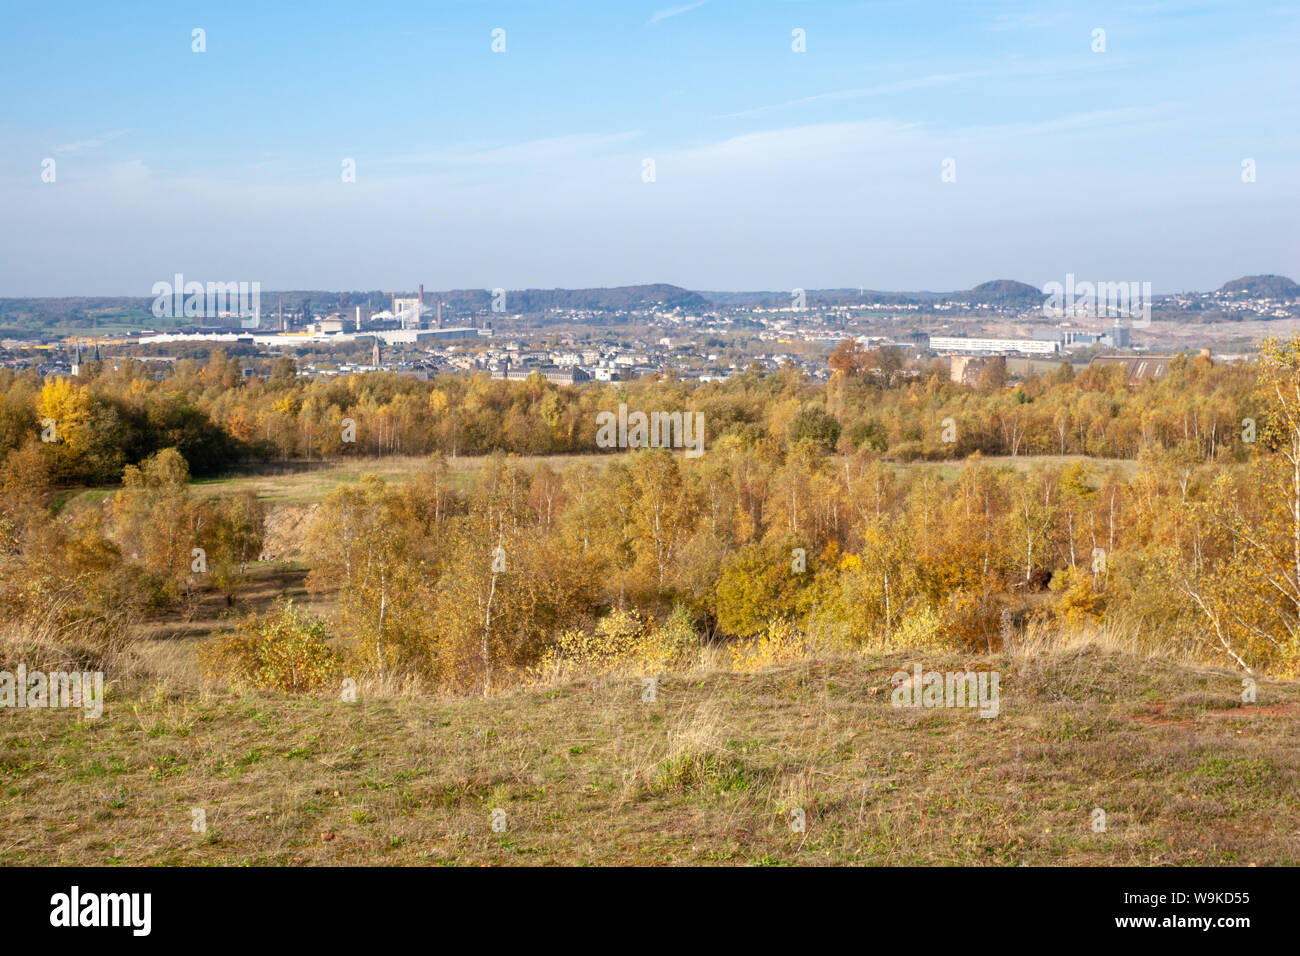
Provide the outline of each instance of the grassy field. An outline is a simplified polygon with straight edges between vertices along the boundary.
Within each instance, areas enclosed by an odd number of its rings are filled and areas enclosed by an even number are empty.
[[[243,474],[194,480],[191,484],[196,494],[209,497],[252,491],[268,504],[310,504],[320,501],[334,488],[342,484],[355,484],[366,474],[377,475],[391,481],[403,481],[427,464],[428,458],[416,456],[391,456],[380,458],[356,458],[319,462],[296,462]],[[521,460],[531,467],[544,462],[558,472],[577,463],[597,463],[624,456],[628,453],[594,454],[584,455],[561,455],[529,456]],[[486,456],[459,456],[446,459],[453,484],[462,490],[469,487],[474,475],[486,461]],[[79,489],[67,495],[60,506],[65,507],[72,503],[99,503],[113,494],[119,486]]]
[[[427,458],[415,456],[393,456],[380,458],[362,458],[271,466],[259,472],[196,480],[191,484],[196,493],[210,497],[250,490],[268,504],[303,505],[320,501],[336,486],[358,482],[364,474],[374,474],[391,481],[402,481],[426,465]],[[1118,467],[1128,477],[1136,470],[1136,461],[1127,459],[1104,459],[1073,455],[1023,455],[1019,456],[989,456],[983,460],[996,467],[1006,466],[1023,471],[1044,464],[1062,465],[1077,461],[1086,462],[1094,473],[1109,467]],[[558,472],[581,462],[599,465],[616,458],[628,458],[629,452],[565,455],[526,456],[521,459],[528,467],[546,463]],[[468,488],[475,474],[486,460],[484,456],[460,456],[447,459],[454,485],[461,490]],[[98,504],[113,494],[118,486],[74,490],[64,495],[59,508],[74,504]],[[954,478],[966,464],[965,459],[954,461],[896,463],[899,474],[908,469],[933,468],[946,479]]]
[[[1004,467],[1023,472],[1045,465],[1060,467],[1077,462],[1086,464],[1090,477],[1095,481],[1097,476],[1109,469],[1118,469],[1122,478],[1129,479],[1137,472],[1137,462],[1133,459],[1111,459],[1077,455],[1020,455],[1016,456],[986,456],[982,458],[983,462],[995,468]],[[930,461],[920,460],[909,463],[895,463],[895,468],[900,475],[908,469],[924,468],[933,470],[946,480],[954,480],[968,462],[965,458],[952,461]]]
[[[654,702],[644,702],[635,676],[521,690],[486,699],[375,697],[362,690],[358,701],[111,687],[102,718],[88,721],[71,711],[7,710],[0,715],[0,859],[5,864],[997,864],[1300,864],[1300,688],[1261,681],[1257,704],[1241,704],[1239,679],[1232,675],[1085,646],[1066,651],[985,656],[896,654],[816,660],[748,676],[717,669],[660,678]],[[983,720],[972,710],[892,708],[889,676],[917,660],[928,669],[995,668],[1002,674],[1001,715]],[[1105,832],[1092,829],[1094,807],[1107,814]],[[796,808],[805,812],[806,833],[789,825]],[[504,810],[504,832],[491,828],[494,809]],[[193,829],[197,809],[206,814],[206,832]]]
[[[196,481],[192,484],[198,493],[213,496],[252,490],[261,499],[271,503],[294,504],[312,503],[321,500],[338,485],[357,483],[364,474],[377,475],[390,481],[403,481],[427,465],[428,458],[413,456],[394,456],[381,458],[361,458],[318,463],[279,473],[242,475]],[[460,456],[446,459],[452,483],[460,490],[466,490],[487,459],[483,456]],[[530,467],[544,463],[559,471],[581,462],[598,463],[613,456],[604,454],[530,456],[523,459]]]

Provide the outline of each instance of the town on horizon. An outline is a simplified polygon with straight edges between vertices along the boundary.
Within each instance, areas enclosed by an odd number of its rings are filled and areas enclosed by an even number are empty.
[[[774,370],[790,363],[818,381],[831,374],[825,359],[845,339],[895,351],[904,364],[918,369],[933,358],[949,361],[953,381],[972,381],[991,358],[1010,360],[1012,373],[1028,374],[1048,360],[1078,364],[1121,356],[1171,357],[1180,350],[1207,351],[1228,362],[1248,355],[1255,339],[1300,320],[1300,285],[1281,276],[1245,276],[1209,293],[1151,294],[1149,282],[1088,282],[1069,274],[1041,290],[1010,280],[994,280],[957,293],[878,292],[848,289],[737,293],[694,292],[667,284],[596,289],[427,291],[421,282],[410,292],[263,292],[258,283],[187,281],[182,274],[154,285],[154,298],[0,299],[0,367],[37,370],[41,375],[80,374],[89,362],[134,358],[159,363],[218,347],[245,358],[247,375],[282,353],[298,358],[302,375],[332,375],[383,370],[418,376],[481,373],[518,380],[536,373],[559,385],[670,373],[684,380],[718,381],[756,364]],[[1154,375],[1164,368],[1160,361],[1143,365]]]

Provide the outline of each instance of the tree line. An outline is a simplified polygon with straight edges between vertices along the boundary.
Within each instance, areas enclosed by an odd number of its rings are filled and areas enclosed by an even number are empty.
[[[1076,375],[1071,365],[1008,386],[1004,367],[990,366],[975,388],[950,382],[943,363],[907,367],[893,350],[869,351],[848,343],[832,354],[830,381],[814,382],[792,365],[768,375],[755,366],[722,382],[697,384],[662,374],[631,382],[562,386],[536,376],[520,382],[473,376],[439,376],[427,381],[390,372],[324,378],[303,378],[289,356],[273,361],[262,375],[245,375],[240,360],[215,350],[205,362],[182,358],[160,375],[158,365],[125,358],[116,367],[90,362],[81,377],[43,380],[30,373],[0,372],[0,457],[31,443],[46,456],[51,477],[58,484],[110,484],[119,480],[123,469],[165,448],[177,448],[195,476],[213,475],[260,461],[329,459],[343,456],[529,454],[597,452],[597,414],[624,403],[635,409],[703,412],[710,443],[737,435],[747,442],[797,443],[805,437],[840,455],[867,450],[900,460],[963,458],[976,450],[985,455],[1070,455],[1134,459],[1143,448],[1194,446],[1200,458],[1245,457],[1239,435],[1243,418],[1256,416],[1252,367],[1178,356],[1163,379],[1130,389],[1120,368],[1089,368]]]

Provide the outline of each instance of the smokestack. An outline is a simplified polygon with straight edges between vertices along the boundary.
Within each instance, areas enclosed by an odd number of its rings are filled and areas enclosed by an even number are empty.
[[[437,303],[436,326],[438,328],[442,328],[441,302],[439,298]]]
[[[360,333],[362,326],[361,306],[357,304],[355,313],[356,317],[356,331]]]

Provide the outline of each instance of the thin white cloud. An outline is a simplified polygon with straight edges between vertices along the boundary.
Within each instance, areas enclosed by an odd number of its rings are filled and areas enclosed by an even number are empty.
[[[721,114],[714,118],[746,118],[773,111],[821,102],[839,101],[922,89],[989,75],[983,72],[936,74],[872,87],[838,90],[727,114]]]
[[[694,173],[718,172],[727,173],[742,169],[790,170],[791,164],[815,162],[821,164],[851,156],[856,157],[870,153],[878,154],[905,147],[926,136],[920,124],[881,120],[814,124],[746,133],[715,142],[668,153],[661,166],[689,169]]]
[[[993,31],[1029,29],[1038,29],[1056,25],[1064,21],[1063,13],[1050,14],[1034,11],[1015,14],[1001,14],[986,28]]]
[[[754,172],[764,168],[783,176],[798,163],[815,163],[824,170],[836,164],[853,169],[868,156],[942,154],[939,150],[957,143],[999,146],[1013,137],[1043,137],[1076,134],[1080,131],[1151,123],[1164,111],[1153,107],[1128,107],[1062,115],[1046,119],[1003,124],[977,125],[939,129],[926,124],[885,119],[810,124],[747,133],[666,154],[660,166],[688,168],[694,173],[718,172],[730,175],[743,168]]]
[[[1221,0],[1157,0],[1153,2],[1133,4],[1125,7],[1126,11],[1142,15],[1177,14],[1221,8],[1225,5]]]
[[[965,132],[993,136],[1065,132],[1151,122],[1167,111],[1167,107],[1146,106],[1117,108],[1069,114],[1047,120],[992,125],[968,128]]]
[[[500,146],[468,146],[430,153],[401,155],[392,158],[391,162],[405,164],[453,164],[490,165],[545,162],[590,156],[615,146],[625,145],[643,134],[639,131],[626,131],[609,134],[575,134],[528,141]]]
[[[775,111],[820,103],[887,95],[977,80],[998,80],[1019,77],[1055,75],[1097,69],[1097,64],[1090,60],[1078,61],[1053,60],[1049,61],[1030,61],[968,71],[937,73],[868,87],[837,90],[735,112],[715,115],[715,119],[747,118]],[[1117,57],[1112,57],[1103,65],[1107,68],[1120,69],[1127,65]]]
[[[674,17],[704,5],[707,0],[698,0],[698,2],[688,4],[676,7],[666,8],[655,12],[650,19],[646,21],[647,25],[653,25],[664,20]]]
[[[108,142],[127,134],[130,130],[122,129],[105,133],[93,138],[54,147],[56,153],[67,153],[99,148]]]

